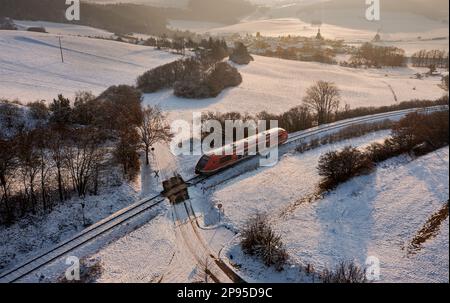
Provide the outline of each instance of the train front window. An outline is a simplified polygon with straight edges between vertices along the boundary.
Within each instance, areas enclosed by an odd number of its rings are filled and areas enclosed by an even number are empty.
[[[209,158],[208,156],[204,156],[199,160],[198,164],[198,168],[204,168],[207,164],[209,162]]]

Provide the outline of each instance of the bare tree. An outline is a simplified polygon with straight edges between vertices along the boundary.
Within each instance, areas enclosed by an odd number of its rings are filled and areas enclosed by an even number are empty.
[[[142,125],[138,127],[140,137],[146,157],[146,164],[149,165],[149,153],[151,148],[155,143],[160,142],[167,142],[173,137],[170,131],[170,127],[166,121],[166,117],[159,107],[155,107],[147,106],[143,111],[143,120]]]
[[[318,125],[326,123],[330,121],[331,115],[334,112],[339,108],[340,100],[340,91],[334,83],[322,81],[318,81],[312,86],[307,89],[306,95],[303,99],[304,104],[317,113]]]
[[[106,150],[103,146],[103,136],[96,129],[90,128],[81,128],[83,129],[74,130],[71,136],[71,141],[64,149],[64,163],[69,172],[75,189],[80,197],[84,197],[86,194],[89,186],[93,186],[96,181],[98,165],[105,160]]]
[[[37,154],[39,158],[40,170],[40,176],[41,198],[43,206],[45,212],[49,206],[50,202],[47,196],[49,191],[46,189],[50,187],[48,183],[48,177],[50,173],[52,161],[51,160],[51,156],[48,151],[48,143],[50,135],[47,128],[36,129],[36,137],[37,135],[36,144]]]
[[[14,142],[8,140],[4,140],[0,139],[0,186],[2,191],[1,196],[0,202],[4,204],[6,215],[6,221],[10,221],[12,218],[12,212],[10,206],[8,202],[10,197],[9,193],[10,191],[11,179],[13,178],[14,172],[17,166],[17,163],[14,150],[15,148]]]
[[[50,152],[54,165],[56,168],[56,173],[58,188],[59,199],[62,203],[65,199],[64,191],[65,193],[64,184],[63,168],[64,156],[64,147],[67,142],[67,134],[68,130],[60,127],[54,126],[56,127],[51,128],[52,136],[49,137],[49,141],[48,143]]]
[[[36,145],[37,141],[35,132],[31,131],[32,132],[21,134],[18,138],[18,151],[19,169],[23,184],[23,188],[25,193],[26,201],[31,202],[32,210],[33,214],[35,214],[37,209],[36,183],[38,174],[41,166],[39,153]]]
[[[119,136],[119,139],[114,149],[113,153],[114,159],[118,164],[122,166],[124,178],[128,178],[129,180],[133,180],[136,176],[138,172],[140,167],[138,150],[139,150],[141,141],[139,136],[135,129],[129,129],[129,130],[121,132]]]

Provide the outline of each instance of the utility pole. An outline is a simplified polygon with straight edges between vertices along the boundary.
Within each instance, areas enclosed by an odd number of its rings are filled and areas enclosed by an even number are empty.
[[[64,64],[64,60],[62,46],[61,38],[59,35],[59,42],[60,50],[62,64],[63,62]]]

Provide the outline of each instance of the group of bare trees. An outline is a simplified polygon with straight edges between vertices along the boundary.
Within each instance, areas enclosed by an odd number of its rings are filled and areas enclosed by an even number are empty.
[[[412,63],[414,67],[428,67],[433,66],[437,68],[447,68],[448,70],[449,64],[449,54],[447,51],[437,50],[421,50],[413,54],[411,58]]]
[[[400,66],[404,66],[406,62],[405,50],[396,47],[390,46],[379,46],[369,43],[365,43],[360,46],[352,56],[349,63],[345,63],[346,66],[355,67],[363,66],[370,67],[375,67],[380,68],[384,66],[395,67]]]
[[[15,137],[0,140],[1,151],[0,156],[0,178],[1,188],[0,223],[10,223],[17,217],[23,216],[29,212],[35,214],[41,211],[46,212],[51,211],[54,205],[67,199],[74,193],[83,198],[88,193],[97,194],[101,177],[110,167],[106,165],[107,159],[107,151],[105,137],[96,130],[90,127],[71,129],[63,127],[52,126],[23,131]]]
[[[83,198],[90,194],[97,195],[102,188],[119,184],[127,179],[133,179],[139,170],[139,151],[145,151],[148,164],[150,147],[158,141],[168,141],[171,137],[170,130],[165,120],[165,116],[159,108],[148,107],[141,108],[141,93],[132,86],[111,86],[98,97],[86,92],[77,94],[74,103],[60,95],[48,105],[44,102],[35,102],[25,105],[5,100],[0,101],[0,224],[11,223],[17,218],[29,213],[50,212],[56,203],[61,203],[76,195]]]

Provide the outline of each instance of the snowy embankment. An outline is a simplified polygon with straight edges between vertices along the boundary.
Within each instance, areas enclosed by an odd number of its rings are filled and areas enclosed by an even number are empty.
[[[303,154],[293,154],[284,156],[277,166],[248,173],[217,187],[213,192],[209,202],[215,205],[222,204],[225,212],[224,222],[233,230],[239,230],[247,219],[258,211],[267,213],[276,230],[281,234],[291,256],[303,264],[313,264],[318,271],[335,266],[339,261],[354,260],[363,266],[368,256],[377,257],[381,263],[381,282],[448,282],[448,217],[440,228],[440,233],[434,238],[430,238],[416,254],[408,255],[407,250],[408,245],[430,216],[437,212],[448,199],[449,170],[448,165],[448,147],[415,160],[405,157],[395,158],[380,164],[375,172],[369,175],[356,178],[344,184],[323,199],[309,204],[297,204],[299,200],[314,193],[320,180],[316,168],[319,157],[329,150],[335,150],[349,144],[362,147],[370,142],[381,140],[389,134],[385,132],[379,132],[371,135],[321,147]],[[227,254],[234,253],[235,263],[243,263],[243,269],[254,278],[265,281],[276,278],[271,270],[265,270],[239,255],[239,250],[235,245],[227,248]],[[291,273],[289,271],[285,274],[288,280]]]
[[[30,215],[7,227],[4,226],[0,227],[0,273],[7,269],[11,269],[20,264],[28,260],[36,254],[52,248],[58,244],[85,229],[83,218],[82,202],[85,204],[84,214],[86,223],[95,223],[111,215],[139,199],[139,193],[128,184],[125,184],[117,187],[110,187],[104,190],[97,196],[89,196],[84,200],[77,198],[70,199],[62,204],[56,206],[51,213],[44,215]]]
[[[407,249],[410,242],[430,217],[448,201],[449,167],[448,148],[444,148],[426,156],[411,161],[406,157],[399,157],[380,164],[375,172],[367,176],[359,177],[341,186],[321,201],[300,207],[286,220],[277,225],[284,238],[290,252],[302,260],[323,266],[335,264],[341,260],[353,259],[360,264],[364,264],[366,257],[375,256],[380,260],[381,270],[381,282],[448,282],[448,272],[449,260],[448,217],[440,229],[440,235],[427,241],[422,249],[415,254],[407,255]]]
[[[90,91],[98,95],[111,85],[129,84],[134,85],[136,77],[148,70],[179,58],[180,57],[163,51],[157,51],[150,47],[136,45],[106,40],[64,35],[61,39],[63,49],[64,63],[61,62],[61,58],[58,35],[19,31],[0,31],[0,98],[18,99],[24,102],[34,101],[43,99],[49,101],[62,93],[67,97],[72,98],[77,91]]]
[[[242,75],[243,81],[240,86],[225,90],[217,98],[201,100],[189,100],[176,97],[168,90],[152,94],[145,95],[144,103],[154,105],[158,104],[168,112],[170,120],[181,119],[192,120],[192,112],[218,111],[222,112],[237,111],[244,113],[255,114],[265,110],[271,113],[281,113],[301,104],[307,88],[319,80],[335,82],[342,92],[342,105],[348,104],[353,108],[361,106],[378,106],[396,104],[391,88],[392,87],[399,101],[407,101],[413,99],[437,99],[445,93],[439,86],[441,77],[427,77],[422,80],[412,79],[416,72],[426,72],[426,69],[406,68],[362,69],[354,69],[312,62],[304,62],[285,60],[258,56],[254,56],[255,61],[246,66],[238,66],[239,71]]]

